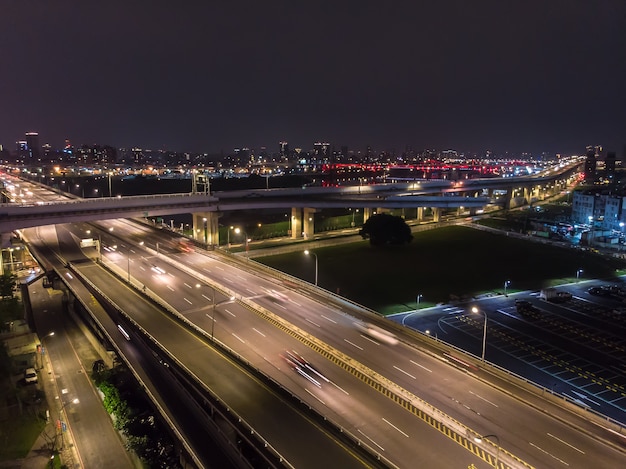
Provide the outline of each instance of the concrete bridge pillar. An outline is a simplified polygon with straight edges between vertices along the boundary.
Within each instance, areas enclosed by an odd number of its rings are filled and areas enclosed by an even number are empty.
[[[368,207],[364,207],[366,208],[363,208],[363,223],[364,223],[372,216],[373,212],[372,208]]]
[[[424,215],[424,207],[417,207],[417,214],[416,218],[418,222],[419,223],[421,223],[423,221]]]
[[[219,235],[218,222],[219,214],[215,212],[197,212],[192,214],[193,216],[193,236],[195,240],[208,245],[219,245]]]
[[[303,225],[303,235],[305,238],[313,236],[314,232],[314,215],[318,210],[314,208],[304,208]]]
[[[505,198],[505,202],[504,207],[506,210],[510,209],[512,205],[512,201],[513,191],[512,189],[507,189],[506,191]]]
[[[433,217],[433,222],[440,222],[441,208],[437,207],[432,207]]]
[[[292,207],[291,212],[291,221],[290,225],[291,233],[291,238],[293,239],[302,238],[302,210],[296,207]]]

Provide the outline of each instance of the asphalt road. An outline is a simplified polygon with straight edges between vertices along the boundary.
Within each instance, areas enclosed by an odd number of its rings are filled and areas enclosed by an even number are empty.
[[[220,288],[235,291],[240,295],[280,314],[295,326],[314,335],[405,389],[410,391],[480,434],[496,433],[503,448],[537,467],[550,467],[554,460],[564,461],[572,467],[587,467],[592,462],[605,461],[609,467],[624,456],[538,410],[527,407],[514,398],[485,384],[437,357],[402,343],[392,347],[362,334],[354,325],[354,316],[329,305],[314,293],[283,288],[281,292],[289,297],[285,306],[266,291],[282,286],[274,280],[263,279],[256,273],[247,273],[227,260],[195,254],[178,254],[178,260],[199,273],[195,278],[177,271],[170,265],[161,266],[166,273],[156,273],[150,269],[154,259],[137,260],[130,264],[130,272],[155,293],[165,298],[185,316],[201,316],[210,296],[195,287],[198,280],[207,283],[219,282]],[[342,401],[330,394],[316,395],[316,389],[297,390],[292,379],[301,377],[281,370],[280,352],[286,348],[302,346],[298,343],[292,344],[261,322],[254,321],[255,314],[245,315],[246,308],[236,309],[232,306],[217,307],[215,324],[208,317],[196,319],[201,328],[213,327],[220,340],[251,360],[265,365],[264,371],[271,375],[278,375],[285,386],[290,386],[293,392],[302,392],[302,399],[338,420],[342,415],[357,434],[360,430],[401,467],[428,453],[430,448],[442,445],[423,440],[422,422],[395,404],[388,408],[389,401],[375,394],[373,405],[369,404],[362,382],[351,383],[345,372],[337,373],[320,358],[310,359],[346,391],[368,405]],[[461,450],[461,455],[451,449],[437,452],[432,467],[453,467],[462,460],[480,467],[483,462],[454,442],[453,447]],[[403,430],[398,434],[419,434],[419,448],[413,438],[407,438],[406,446],[390,428]],[[122,257],[117,261],[128,268],[129,260]],[[440,458],[448,456],[450,465],[446,466]],[[385,427],[380,424],[386,420],[393,423]],[[516,424],[514,429],[508,424],[513,418]],[[148,263],[141,268],[139,262]],[[272,340],[260,339],[264,335]],[[302,354],[310,357],[311,351]]]

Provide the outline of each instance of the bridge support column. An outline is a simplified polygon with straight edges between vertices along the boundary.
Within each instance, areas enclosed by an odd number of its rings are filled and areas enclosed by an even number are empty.
[[[432,207],[433,218],[433,222],[440,222],[441,208],[437,207]]]
[[[292,207],[291,212],[291,221],[290,225],[291,233],[291,239],[297,239],[302,237],[302,210],[297,207]]]
[[[303,235],[305,238],[314,236],[314,215],[318,210],[314,208],[304,208],[303,227]]]
[[[420,223],[423,221],[424,215],[424,207],[417,207],[417,211],[416,218],[418,223]]]
[[[505,196],[505,202],[504,206],[505,210],[509,210],[511,208],[512,204],[512,198],[513,192],[511,189],[507,189]]]
[[[193,235],[194,239],[208,245],[218,245],[219,243],[218,214],[214,212],[197,212],[192,214],[193,216]]]
[[[366,208],[363,208],[363,223],[364,223],[372,216],[373,212],[372,208],[368,207],[364,207]]]
[[[523,190],[523,192],[524,204],[528,204],[531,202],[532,198],[532,190],[529,191],[528,187],[524,187]]]

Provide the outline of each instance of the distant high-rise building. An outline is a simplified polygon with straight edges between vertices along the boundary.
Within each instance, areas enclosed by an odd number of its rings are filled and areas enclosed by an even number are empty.
[[[22,149],[18,144],[18,152],[23,153],[24,158],[27,163],[36,162],[40,161],[40,153],[39,136],[37,132],[27,132],[25,135],[25,140],[17,143],[21,143]]]
[[[610,181],[614,180],[616,164],[616,152],[607,152],[605,159],[605,170],[606,178],[610,180]]]
[[[314,153],[316,157],[320,160],[326,159],[329,158],[330,154],[330,144],[325,142],[324,143],[320,142],[316,142],[315,144],[314,142]]]
[[[584,176],[586,182],[591,183],[595,182],[596,178],[596,164],[597,166],[596,157],[596,149],[599,147],[588,146],[586,154],[585,167]]]
[[[287,141],[283,141],[279,142],[279,152],[280,156],[284,158],[289,156],[289,145]]]

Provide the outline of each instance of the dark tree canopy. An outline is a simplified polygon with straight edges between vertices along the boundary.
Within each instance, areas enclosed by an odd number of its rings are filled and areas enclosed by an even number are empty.
[[[402,217],[383,213],[374,215],[365,222],[359,233],[364,239],[369,239],[372,246],[396,245],[409,244],[413,238],[410,228]]]

